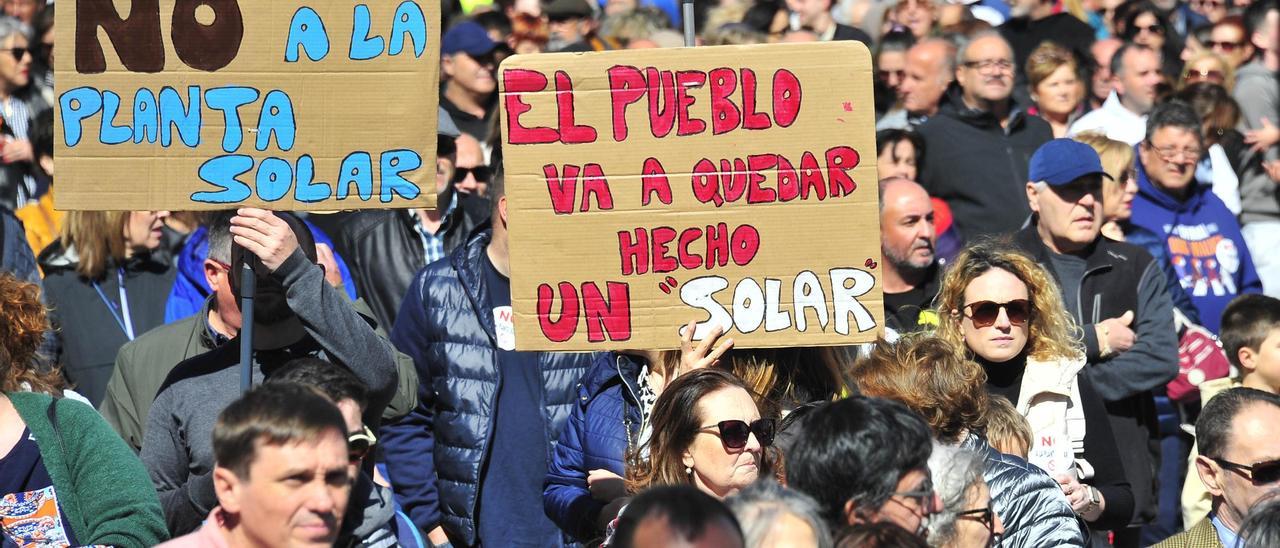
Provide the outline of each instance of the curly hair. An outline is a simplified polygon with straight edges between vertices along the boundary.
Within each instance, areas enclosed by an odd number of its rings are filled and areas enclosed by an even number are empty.
[[[964,305],[964,292],[973,280],[991,270],[1000,269],[1013,275],[1026,285],[1032,308],[1029,327],[1027,355],[1039,360],[1078,359],[1083,357],[1083,345],[1075,321],[1065,309],[1057,283],[1047,271],[1030,257],[1012,247],[1007,241],[992,240],[977,243],[962,251],[949,267],[944,277],[937,301],[937,309],[940,320],[937,336],[950,343],[959,351],[971,356],[961,329],[961,309]]]
[[[882,338],[876,341],[868,358],[852,370],[851,376],[863,395],[897,400],[925,419],[936,438],[944,443],[956,443],[968,432],[981,432],[985,429],[989,400],[985,385],[988,377],[981,366],[963,357],[950,343],[933,336],[921,334],[908,334],[892,345]]]
[[[57,369],[41,367],[41,358],[37,353],[49,328],[46,310],[40,299],[40,290],[37,285],[22,281],[8,272],[0,272],[0,392],[29,391],[49,393],[60,396],[65,383]]]

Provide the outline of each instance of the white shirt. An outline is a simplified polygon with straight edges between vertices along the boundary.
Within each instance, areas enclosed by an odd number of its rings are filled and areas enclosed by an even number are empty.
[[[1108,138],[1126,143],[1132,146],[1141,142],[1145,136],[1147,115],[1137,115],[1122,105],[1117,93],[1113,91],[1101,107],[1084,115],[1069,127],[1067,136],[1071,137],[1084,132],[1103,132]]]

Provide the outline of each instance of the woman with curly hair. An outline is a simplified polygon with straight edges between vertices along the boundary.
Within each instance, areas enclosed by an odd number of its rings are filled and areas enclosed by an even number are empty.
[[[36,356],[47,330],[47,319],[35,285],[18,280],[8,273],[0,273],[0,544],[67,546],[98,545],[151,547],[165,538],[166,532],[159,502],[143,464],[89,404],[61,398],[63,383],[57,372],[41,368]]]
[[[1080,375],[1086,364],[1078,329],[1062,303],[1062,297],[1052,276],[1031,258],[1004,245],[989,242],[977,244],[961,252],[945,275],[938,299],[939,326],[937,334],[980,365],[987,374],[987,391],[1008,398],[1031,425],[1033,441],[1028,460],[1048,472],[1058,482],[1072,507],[1095,530],[1123,529],[1129,524],[1134,508],[1133,492],[1127,481],[1103,401],[1085,376]]]

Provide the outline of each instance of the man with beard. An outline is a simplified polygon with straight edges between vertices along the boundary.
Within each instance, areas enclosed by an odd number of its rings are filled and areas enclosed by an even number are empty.
[[[321,357],[339,367],[346,367],[369,388],[363,421],[375,430],[397,387],[395,352],[388,340],[375,333],[371,320],[356,312],[349,300],[324,280],[324,269],[315,263],[314,246],[310,233],[296,216],[243,207],[229,224],[234,243],[231,265],[239,265],[246,253],[259,259],[253,270],[256,281],[252,374],[255,385],[291,359],[307,356]],[[239,365],[241,338],[239,334],[219,347],[178,364],[165,381],[149,411],[141,455],[159,495],[170,533],[177,536],[194,530],[219,502],[214,492],[212,433],[217,414],[239,396],[241,371]],[[241,268],[228,266],[233,296],[241,285]]]
[[[900,333],[910,332],[937,327],[938,319],[931,306],[939,288],[941,270],[938,266],[934,249],[936,238],[933,207],[928,195],[920,185],[906,178],[893,177],[880,181],[880,215],[883,264],[882,276],[886,326]]]
[[[1031,212],[1021,194],[1027,178],[1027,160],[1038,147],[1053,138],[1047,122],[1026,112],[1012,97],[1015,69],[1012,49],[1000,34],[989,31],[975,35],[956,55],[956,83],[944,99],[937,115],[917,128],[925,143],[926,158],[919,182],[931,195],[942,199],[951,207],[959,232],[971,241],[980,236],[1017,231]]]
[[[1105,133],[1108,138],[1134,145],[1143,140],[1146,124],[1146,117],[1156,102],[1157,87],[1162,81],[1160,53],[1144,45],[1129,43],[1119,48],[1111,57],[1112,92],[1101,107],[1086,114],[1069,127],[1068,137],[1091,131]]]
[[[1137,509],[1137,525],[1156,516],[1153,477],[1155,463],[1159,462],[1156,438],[1158,432],[1152,391],[1165,385],[1178,374],[1177,338],[1173,323],[1172,304],[1161,267],[1142,247],[1101,237],[1103,170],[1097,153],[1088,145],[1067,139],[1056,139],[1042,146],[1031,159],[1025,194],[1033,214],[1030,224],[1015,235],[1015,243],[1048,269],[1059,285],[1065,307],[1081,328],[1088,366],[1083,372],[1104,400]],[[1138,545],[1138,530],[1132,527],[1115,531],[1118,546]]]

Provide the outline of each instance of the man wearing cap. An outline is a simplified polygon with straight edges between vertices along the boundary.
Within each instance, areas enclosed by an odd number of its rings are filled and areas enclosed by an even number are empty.
[[[1083,371],[1104,399],[1139,515],[1154,516],[1153,467],[1152,442],[1159,431],[1155,422],[1152,391],[1170,382],[1178,373],[1177,339],[1173,324],[1172,305],[1161,266],[1141,247],[1102,237],[1102,177],[1107,176],[1093,147],[1067,139],[1055,139],[1040,147],[1031,157],[1026,193],[1032,216],[1030,223],[1015,235],[1015,242],[1051,272],[1061,289],[1064,304],[1081,328],[1089,366]],[[1136,537],[1136,530],[1115,532]]]
[[[470,175],[462,180],[488,183],[488,170],[483,168],[480,144],[472,137],[461,134],[447,111],[441,107],[438,120],[436,174],[436,207],[392,210],[366,210],[341,215],[341,221],[331,223],[336,250],[347,258],[358,292],[368,303],[379,325],[389,329],[393,326],[403,298],[417,272],[430,263],[445,257],[465,242],[470,232],[488,219],[490,206],[487,199],[474,193],[460,192],[455,180],[460,160]]]
[[[549,23],[549,41],[547,45],[547,52],[578,52],[601,51],[621,49],[621,44],[611,38],[598,36],[595,32],[598,28],[595,11],[586,0],[551,0],[543,9]]]
[[[362,420],[376,427],[398,387],[399,376],[393,346],[374,331],[371,320],[358,313],[348,298],[324,280],[324,269],[316,264],[315,246],[309,232],[296,216],[244,207],[215,229],[230,231],[234,244],[231,265],[239,265],[248,253],[259,260],[254,269],[257,287],[255,296],[252,379],[257,385],[277,367],[295,357],[316,356],[349,369],[368,386],[368,406]],[[163,384],[148,414],[141,455],[159,495],[170,533],[177,536],[194,530],[217,504],[212,476],[214,457],[211,444],[214,422],[219,412],[239,396],[241,372],[238,359],[243,338],[239,334],[214,349],[177,364]],[[242,282],[241,268],[229,267],[230,296],[236,295]]]
[[[496,111],[496,71],[497,65],[494,54],[497,45],[482,26],[472,21],[462,21],[449,28],[442,37],[441,52],[441,73],[444,83],[441,90],[440,105],[449,114],[457,128],[484,143],[488,137],[492,116]]]

